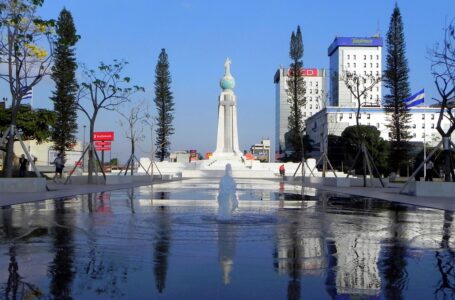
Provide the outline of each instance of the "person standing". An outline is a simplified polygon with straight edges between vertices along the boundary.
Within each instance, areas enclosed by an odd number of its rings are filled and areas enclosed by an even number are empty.
[[[62,153],[58,153],[57,157],[54,160],[52,164],[55,164],[55,175],[54,175],[53,179],[55,182],[57,177],[61,179],[64,166],[64,162]]]
[[[26,173],[28,164],[28,160],[26,159],[24,154],[22,154],[19,160],[19,176],[22,177],[26,177]]]
[[[279,170],[280,176],[284,177],[285,175],[285,168],[283,163],[279,168]]]
[[[434,162],[433,164],[432,160],[429,160],[426,165],[426,176],[425,180],[428,181],[433,181],[433,174]]]

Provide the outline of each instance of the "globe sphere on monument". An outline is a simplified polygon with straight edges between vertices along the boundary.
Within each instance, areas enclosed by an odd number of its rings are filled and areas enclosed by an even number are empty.
[[[220,81],[220,87],[224,90],[230,90],[234,89],[235,85],[235,81],[233,77],[231,76],[224,76]]]

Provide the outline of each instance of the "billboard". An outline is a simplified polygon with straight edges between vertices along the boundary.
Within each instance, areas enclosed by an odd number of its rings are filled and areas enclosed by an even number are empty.
[[[319,76],[319,73],[317,68],[302,68],[300,71],[301,76],[308,77],[315,77]],[[292,75],[292,71],[290,68],[288,71],[288,77]]]
[[[378,37],[365,37],[367,38],[361,37],[337,37],[334,41],[329,47],[328,49],[328,53],[329,57],[338,47],[344,46],[367,47],[382,47],[383,43],[382,38]]]
[[[110,132],[94,132],[93,135],[93,140],[96,141],[113,141],[114,139],[114,132],[112,131],[108,131]]]

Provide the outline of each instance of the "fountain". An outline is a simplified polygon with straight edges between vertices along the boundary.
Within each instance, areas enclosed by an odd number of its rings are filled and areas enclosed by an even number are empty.
[[[232,212],[238,207],[238,198],[236,192],[236,183],[232,176],[232,168],[231,164],[227,164],[225,168],[225,175],[221,178],[219,186],[219,190],[217,198],[219,206],[218,213],[218,220],[222,221],[226,221],[230,220],[232,216]]]

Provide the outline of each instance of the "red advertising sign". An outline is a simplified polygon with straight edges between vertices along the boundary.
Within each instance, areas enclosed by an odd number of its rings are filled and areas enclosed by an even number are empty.
[[[318,75],[318,69],[316,68],[303,68],[300,70],[300,74],[305,77],[317,77]],[[292,74],[292,70],[290,69],[289,68],[288,75],[289,77]]]
[[[111,151],[111,147],[95,147],[95,150],[98,151]]]
[[[98,147],[102,147],[109,146],[110,148],[111,144],[111,141],[95,141],[95,146]]]
[[[96,141],[113,141],[114,139],[114,132],[112,131],[108,132],[94,132],[93,135],[93,140]]]

